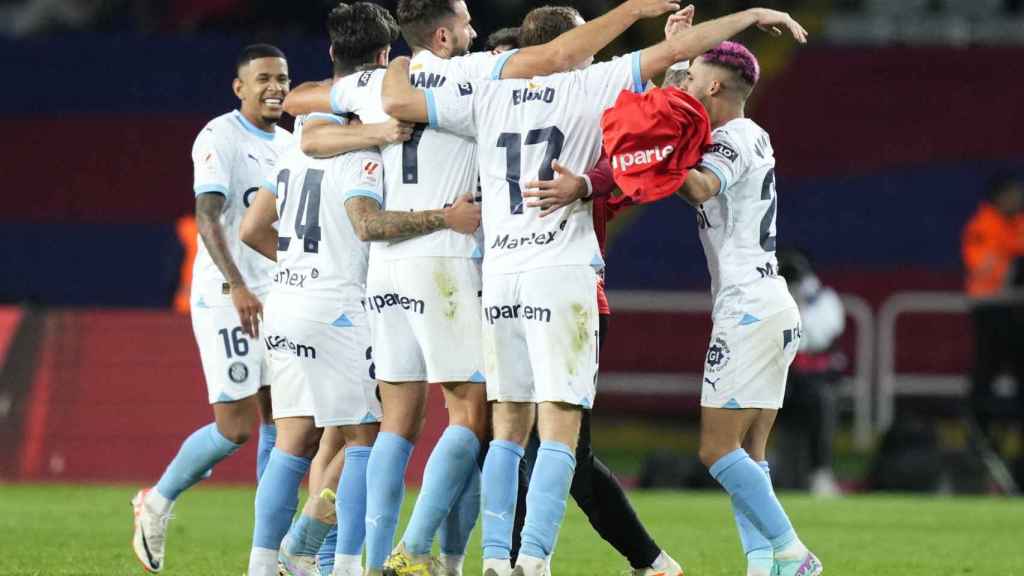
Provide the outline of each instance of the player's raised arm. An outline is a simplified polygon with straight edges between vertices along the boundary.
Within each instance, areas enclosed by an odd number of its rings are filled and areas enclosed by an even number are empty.
[[[332,83],[331,79],[326,80],[306,82],[292,89],[285,99],[283,105],[286,112],[292,116],[297,117],[313,113],[330,113],[332,110],[330,98]]]
[[[243,331],[251,337],[258,337],[258,327],[262,309],[260,301],[248,288],[229,250],[226,235],[220,219],[226,199],[222,194],[211,192],[199,194],[196,199],[196,215],[199,234],[212,260],[224,276],[228,283],[233,304],[239,314]]]
[[[799,43],[806,43],[807,31],[787,13],[763,8],[753,8],[702,23],[667,39],[663,42],[642,51],[640,62],[641,77],[645,82],[661,74],[674,63],[692,59],[713,48],[724,41],[752,26],[756,26],[777,36],[782,35],[782,29],[788,30]]]
[[[568,71],[590,58],[613,41],[638,20],[656,17],[679,10],[680,2],[671,0],[627,0],[601,17],[567,32],[547,43],[522,49],[513,54],[501,70],[501,78],[528,78]]]
[[[272,261],[276,261],[277,254],[278,234],[273,225],[278,219],[276,204],[276,199],[273,193],[262,186],[257,192],[253,202],[244,214],[240,227],[240,240],[251,248]]]
[[[473,203],[471,195],[463,195],[452,207],[442,209],[410,212],[388,211],[382,210],[379,202],[372,198],[361,196],[353,197],[346,201],[346,210],[358,237],[364,241],[399,241],[446,229],[450,229],[463,234],[473,234],[480,227],[481,213],[479,205]]]
[[[344,125],[335,120],[335,116],[315,114],[303,124],[301,148],[306,155],[316,158],[328,158],[354,151],[408,141],[412,135],[413,125],[393,119],[382,123],[363,124],[356,122]]]
[[[411,83],[409,74],[410,60],[406,56],[393,59],[383,80],[382,97],[383,110],[390,116],[404,122],[421,123],[426,123],[430,120],[426,93],[413,87]]]

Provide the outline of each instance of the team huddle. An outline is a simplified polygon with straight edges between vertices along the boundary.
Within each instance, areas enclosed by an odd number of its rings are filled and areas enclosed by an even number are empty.
[[[800,318],[775,261],[775,161],[767,133],[743,115],[743,107],[761,72],[751,51],[727,39],[752,26],[805,41],[805,30],[785,13],[757,8],[693,25],[694,8],[666,0],[629,0],[588,24],[573,8],[545,7],[530,11],[521,27],[487,52],[469,51],[476,35],[465,0],[400,0],[396,18],[373,2],[340,3],[328,17],[334,78],[291,89],[285,54],[269,44],[244,49],[233,86],[242,107],[209,122],[192,148],[200,241],[192,288],[192,319],[215,421],[190,435],[157,484],[134,498],[134,552],[147,571],[162,572],[167,526],[174,501],[241,446],[261,419],[253,536],[248,575],[461,575],[472,528],[481,521],[484,576],[547,576],[570,494],[637,576],[682,576],[683,568],[648,535],[618,482],[590,449],[589,411],[596,401],[599,349],[608,321],[601,274],[611,168],[603,150],[601,118],[625,90],[643,94],[664,73],[666,90],[683,90],[707,108],[713,141],[676,193],[694,207],[712,281],[714,327],[705,363],[700,457],[731,498],[750,576],[812,576],[822,573],[821,562],[802,544],[772,490],[764,448],[784,394],[787,369],[799,345]],[[427,462],[418,499],[401,539],[395,544],[407,465],[421,431],[430,384],[440,384],[450,420]],[[594,65],[592,58],[638,20],[669,14],[664,42]],[[522,461],[532,433],[540,439],[531,475],[526,476]],[[411,58],[389,56],[400,33],[413,50]],[[297,518],[299,486],[308,473],[310,495]],[[294,135],[277,126],[285,110],[297,118]]]

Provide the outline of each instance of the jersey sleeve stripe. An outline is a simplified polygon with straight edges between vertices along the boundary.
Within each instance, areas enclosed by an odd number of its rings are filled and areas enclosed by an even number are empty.
[[[344,114],[349,111],[343,109],[341,102],[342,93],[341,88],[341,83],[339,82],[332,85],[330,92],[330,102],[332,111],[336,114]]]
[[[636,50],[630,57],[631,59],[632,69],[633,91],[639,94],[645,92],[645,85],[643,81],[641,69],[641,52]]]
[[[437,107],[434,94],[432,90],[425,91],[428,116],[428,123],[430,127],[438,127],[438,122]]]
[[[194,187],[195,197],[207,193],[216,193],[227,196],[228,192],[228,187],[218,184],[207,184]]]
[[[271,180],[264,179],[261,184],[261,187],[272,193],[276,198],[278,194],[277,191],[277,187],[276,183],[269,181]]]
[[[500,80],[502,75],[503,69],[509,59],[517,50],[510,50],[501,54],[497,60],[490,76],[491,80]]]
[[[712,164],[705,162],[700,165],[706,168],[715,174],[720,181],[720,187],[716,194],[721,194],[728,186],[728,182],[723,172]]]
[[[307,120],[323,120],[332,122],[339,125],[344,125],[345,123],[343,119],[337,115],[318,112],[314,112],[307,115]],[[333,108],[333,102],[332,105]]]
[[[383,198],[377,193],[373,191],[364,189],[353,189],[344,194],[343,200],[346,201],[358,197],[365,197],[376,201],[379,205],[383,206]]]

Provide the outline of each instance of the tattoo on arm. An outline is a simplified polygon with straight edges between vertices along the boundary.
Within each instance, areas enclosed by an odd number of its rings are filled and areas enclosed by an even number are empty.
[[[215,193],[203,193],[196,198],[196,214],[198,230],[203,242],[215,264],[230,284],[235,285],[244,284],[243,279],[229,250],[226,235],[220,222],[220,218],[225,201],[225,196]]]
[[[435,210],[411,212],[385,211],[380,209],[376,201],[361,196],[349,200],[346,204],[347,211],[360,239],[366,241],[403,240],[448,228],[443,210]]]

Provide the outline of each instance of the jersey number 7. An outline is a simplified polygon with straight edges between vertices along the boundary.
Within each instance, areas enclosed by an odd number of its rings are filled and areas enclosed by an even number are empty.
[[[523,214],[522,188],[520,183],[521,171],[521,159],[523,143],[522,135],[517,133],[502,133],[498,138],[497,147],[506,149],[506,179],[509,188],[510,202],[510,213],[515,214]],[[526,135],[525,145],[529,146],[543,143],[547,143],[544,158],[538,173],[539,180],[551,180],[555,177],[551,162],[559,158],[564,144],[564,135],[559,128],[553,126],[529,131]]]

